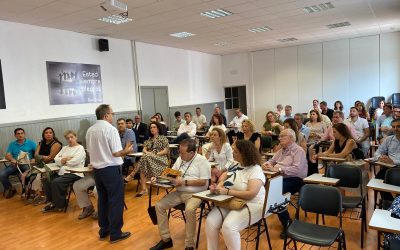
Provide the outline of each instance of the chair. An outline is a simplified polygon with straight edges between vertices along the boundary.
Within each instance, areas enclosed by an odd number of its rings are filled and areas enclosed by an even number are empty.
[[[361,222],[361,248],[363,248],[364,234],[364,229],[367,233],[366,216],[366,206],[365,195],[362,186],[362,172],[361,168],[355,166],[343,165],[333,165],[328,169],[327,173],[327,177],[336,178],[340,180],[337,184],[337,187],[352,188],[360,188],[360,194],[353,196],[344,196],[342,199],[342,208],[361,208],[361,212],[360,216]]]
[[[400,240],[396,239],[392,239],[386,242],[385,243],[385,247],[384,249],[392,250],[396,250],[400,249]]]
[[[329,186],[313,185],[308,184],[302,187],[300,191],[300,196],[296,210],[296,217],[292,224],[286,229],[286,236],[284,240],[284,249],[286,249],[287,243],[287,239],[290,238],[294,241],[295,249],[297,249],[296,243],[297,241],[312,245],[321,246],[331,246],[336,241],[338,241],[338,249],[342,249],[342,244],[344,249],[346,249],[346,245],[344,232],[342,229],[342,198],[338,189]],[[339,227],[333,227],[315,224],[299,220],[299,216],[300,208],[305,211],[323,215],[338,216],[339,214]]]
[[[394,105],[400,105],[400,93],[394,93],[393,92],[392,97],[391,103]]]

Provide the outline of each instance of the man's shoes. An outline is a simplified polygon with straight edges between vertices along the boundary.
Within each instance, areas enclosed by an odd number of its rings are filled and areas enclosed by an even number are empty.
[[[107,233],[99,233],[99,240],[103,241],[106,240],[109,235],[109,232],[105,232]]]
[[[53,211],[57,210],[56,209],[56,207],[52,204],[50,203],[48,204],[44,207],[42,208],[42,212],[45,213]]]
[[[185,247],[185,250],[194,250],[194,247]]]
[[[169,248],[172,248],[173,246],[173,244],[172,239],[170,239],[167,241],[160,240],[160,242],[151,248],[149,249],[152,250],[161,250]]]
[[[94,210],[95,211],[93,206],[91,205],[89,206],[84,208],[82,212],[78,217],[79,220],[83,219],[87,217],[88,217],[93,214]]]
[[[131,235],[131,233],[129,232],[122,232],[120,236],[116,238],[111,238],[110,236],[110,243],[115,243],[126,239],[130,237]]]
[[[8,199],[12,198],[17,192],[15,189],[8,189],[6,192],[5,198]]]

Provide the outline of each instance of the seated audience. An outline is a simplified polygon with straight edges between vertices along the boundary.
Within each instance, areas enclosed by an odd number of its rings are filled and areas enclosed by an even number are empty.
[[[294,117],[294,119],[296,122],[298,126],[300,132],[304,134],[306,140],[307,142],[309,137],[311,130],[310,132],[310,128],[309,128],[303,124],[304,120],[303,114],[299,113],[296,113]]]
[[[282,123],[287,119],[289,118],[293,118],[292,113],[292,106],[288,105],[287,106],[286,104],[284,113],[283,117],[282,114],[279,119]]]
[[[66,202],[66,198],[68,186],[83,177],[83,173],[72,173],[66,169],[66,167],[71,168],[79,167],[83,167],[85,162],[86,154],[84,149],[82,145],[78,144],[76,134],[73,130],[69,130],[64,133],[64,136],[67,141],[68,145],[63,147],[54,159],[56,164],[61,167],[58,173],[53,173],[51,176],[51,180],[47,179],[43,182],[46,195],[46,198],[48,203],[42,210],[43,213],[54,211],[58,211],[62,210],[65,206]]]
[[[357,108],[351,106],[350,111],[350,116],[347,120],[346,118],[345,124],[347,124],[355,129],[356,135],[355,139],[358,144],[361,145],[361,149],[366,156],[369,151],[370,146],[369,137],[370,133],[369,129],[369,125],[367,120],[363,118],[359,117],[359,113]]]
[[[255,131],[255,127],[254,123],[250,120],[248,119],[243,120],[241,127],[242,131],[243,132],[238,133],[237,136],[237,140],[248,140],[252,142],[256,147],[259,152],[261,152],[261,137],[259,133]]]
[[[378,108],[375,109],[374,114],[374,119],[375,121],[379,119],[378,118],[382,115],[383,111],[383,108],[385,104],[385,103],[383,100],[379,102],[379,104]]]
[[[332,125],[328,127],[325,132],[321,138],[321,141],[331,141],[335,140],[335,138],[333,132],[333,125],[339,123],[344,123],[344,116],[343,112],[339,111],[334,111],[332,119]],[[352,138],[355,138],[356,136],[355,129],[351,126],[347,124],[346,125],[350,132]]]
[[[14,135],[16,140],[11,142],[8,147],[6,152],[5,159],[11,163],[7,167],[0,170],[0,180],[3,186],[4,190],[5,198],[9,199],[13,197],[16,193],[16,189],[12,187],[12,186],[9,180],[9,175],[15,175],[20,174],[20,170],[25,175],[30,168],[29,164],[26,162],[19,161],[19,159],[27,154],[31,165],[35,162],[34,156],[36,145],[32,140],[26,139],[24,129],[20,128],[16,128],[14,131]]]
[[[95,195],[96,200],[98,200],[98,196],[96,187],[95,186],[95,181],[92,173],[87,173],[84,177],[74,182],[73,187],[74,192],[78,205],[82,210],[78,217],[79,220],[86,218],[92,215],[93,219],[97,217],[97,213],[96,213],[93,205],[89,197],[88,190],[90,187],[94,187],[93,191],[94,197]]]
[[[157,122],[158,121],[161,125],[162,124],[167,127],[167,124],[165,122],[161,113],[157,112],[154,116],[157,116],[158,118]]]
[[[318,142],[324,133],[326,129],[326,124],[322,122],[322,119],[320,114],[319,111],[315,110],[311,110],[309,113],[310,117],[310,121],[305,124],[309,129],[310,127],[310,133],[308,141],[308,143],[314,143]]]
[[[133,125],[133,130],[134,130],[137,143],[144,143],[144,141],[148,139],[148,133],[147,124],[141,122],[141,117],[140,115],[136,115],[134,119],[135,119],[135,123]]]
[[[223,130],[225,133],[226,129],[226,128],[224,124],[223,123],[223,119],[221,115],[219,114],[213,114],[213,116],[211,118],[211,125],[206,135],[206,137],[210,137],[211,133],[211,131],[215,128],[219,128]]]
[[[271,137],[272,141],[271,143],[271,147],[274,151],[274,149],[279,143],[278,137],[281,129],[280,122],[281,124],[280,120],[277,120],[274,113],[271,111],[269,111],[266,116],[266,120],[263,125],[261,133],[263,136],[267,136]]]
[[[400,165],[400,118],[397,118],[392,121],[391,125],[394,132],[394,135],[387,136],[382,143],[378,148],[374,154],[374,160],[384,162],[384,163]],[[376,178],[380,179],[384,179],[387,169],[388,168],[381,168],[379,172],[377,173]],[[393,196],[389,193],[381,193],[382,198],[385,200],[393,200]]]
[[[160,132],[161,135],[167,136],[168,132],[168,128],[167,127],[165,124],[160,123],[160,119],[159,116],[155,115],[154,116],[150,118],[150,123],[155,122],[159,123],[161,126],[162,130]]]
[[[218,163],[218,165],[211,169],[211,182],[216,183],[223,172],[225,172],[228,168],[233,162],[232,148],[228,142],[227,144],[227,138],[223,130],[218,128],[214,128],[211,132],[211,144],[207,153],[206,158],[210,161]]]
[[[337,100],[339,101],[335,101],[334,106],[334,111],[339,111],[343,112],[344,115],[344,107],[341,101]]]
[[[174,144],[178,144],[183,140],[188,138],[192,138],[196,135],[197,129],[196,130],[196,125],[192,120],[192,116],[190,112],[187,112],[184,114],[185,122],[181,124],[179,128],[177,134],[179,136],[170,142]]]
[[[42,139],[39,143],[36,149],[35,154],[35,159],[37,164],[44,163],[50,163],[54,162],[54,158],[61,149],[63,144],[56,138],[54,130],[50,127],[46,127],[42,133]],[[36,205],[43,203],[45,200],[40,193],[42,190],[42,175],[38,171],[32,170],[29,177],[26,181],[26,184],[32,180],[32,184],[31,188],[33,192],[37,192],[37,195],[32,202]]]
[[[386,103],[383,108],[383,112],[381,116],[376,120],[376,129],[377,139],[380,140],[383,138],[384,138],[390,134],[391,130],[391,123],[393,119],[392,105],[388,103]]]
[[[174,114],[175,120],[173,125],[173,129],[174,131],[178,131],[179,128],[181,124],[185,123],[184,119],[183,121],[182,119],[180,111],[176,111]]]
[[[126,119],[120,118],[117,121],[117,127],[120,137],[122,147],[124,150],[132,146],[133,148],[133,152],[137,152],[137,146],[135,134],[132,130],[127,128],[125,120]],[[133,166],[134,160],[134,158],[127,156],[123,157],[124,162],[121,167],[122,167],[122,173],[125,177],[126,176],[128,172],[130,166]]]
[[[282,104],[278,104],[276,107],[275,114],[276,119],[279,120],[281,116],[283,116],[285,114],[283,109],[283,105]]]
[[[292,195],[298,192],[304,184],[303,179],[307,176],[307,172],[308,168],[307,165],[306,154],[304,150],[299,146],[295,143],[296,139],[296,133],[291,129],[284,129],[279,136],[280,144],[282,148],[268,161],[263,165],[263,169],[271,171],[280,172],[283,176],[283,184],[282,193],[284,194],[290,192]],[[288,211],[284,211],[283,213],[278,214],[280,220],[284,228],[289,224],[291,220]],[[285,230],[283,230],[280,236],[284,238],[285,234]]]
[[[210,164],[204,156],[196,153],[196,141],[192,139],[185,139],[180,143],[179,150],[179,157],[175,163],[173,169],[181,171],[182,176],[176,178],[173,182],[176,187],[176,191],[166,194],[162,199],[157,202],[155,206],[157,217],[159,233],[161,238],[160,242],[151,248],[151,250],[159,250],[173,247],[173,243],[171,237],[169,228],[167,211],[172,208],[182,203],[185,203],[185,214],[186,222],[185,226],[186,230],[185,237],[185,249],[194,249],[195,245],[196,225],[196,211],[201,203],[201,199],[193,198],[191,194],[207,190],[209,181],[211,174]]]
[[[126,119],[126,126],[129,130],[130,129],[134,130],[133,125],[134,124],[132,119],[128,119],[130,118]]]
[[[366,109],[365,104],[362,102],[358,102],[356,107],[359,113],[359,117],[366,119],[368,121],[370,121],[370,117],[369,113]]]
[[[227,134],[230,144],[234,143],[233,142],[233,138],[234,136],[238,136],[239,133],[242,132],[241,128],[243,120],[247,119],[249,118],[245,115],[243,113],[240,109],[235,109],[236,115],[229,124],[228,128],[229,127],[231,127],[231,129]]]
[[[223,120],[224,127],[225,126],[227,126],[227,120],[225,115],[221,112],[221,108],[219,106],[215,106],[214,110],[214,114],[218,114],[222,116]],[[210,125],[211,127],[212,120],[210,120]]]
[[[141,187],[141,192],[136,195],[136,197],[140,197],[148,194],[146,183],[147,179],[148,178],[160,176],[164,169],[168,167],[168,162],[169,146],[168,139],[164,136],[160,134],[162,128],[160,123],[155,122],[151,122],[149,126],[150,132],[150,138],[144,143],[143,148],[143,155],[140,159],[137,165],[137,168],[140,173]],[[129,182],[129,181],[133,180],[136,170],[131,173],[124,179]]]
[[[219,235],[221,231],[227,249],[241,249],[241,240],[240,231],[247,227],[248,225],[256,222],[262,218],[263,205],[265,197],[265,190],[264,186],[266,181],[265,176],[260,166],[261,162],[261,157],[254,145],[248,141],[240,140],[233,145],[234,158],[240,165],[234,173],[235,174],[227,175],[227,180],[219,182],[218,186],[213,185],[209,188],[219,194],[230,195],[246,201],[247,206],[239,210],[229,210],[225,208],[214,207],[208,215],[206,222],[207,250],[218,250],[219,240]]]
[[[324,101],[323,100],[320,104],[321,115],[325,115],[331,120],[332,120],[333,112],[334,110],[328,108],[327,103]]]
[[[299,131],[298,128],[296,121],[292,118],[289,118],[285,120],[282,130],[285,129],[291,129],[295,132],[296,136],[296,142],[299,146],[303,148],[306,153],[307,151],[307,145],[304,134]],[[281,147],[279,143],[276,151],[280,149]]]
[[[197,113],[193,117],[192,121],[196,124],[197,130],[204,130],[205,126],[206,126],[207,122],[206,118],[204,114],[202,114],[201,109],[200,107],[197,107],[195,113]]]
[[[314,110],[318,111],[320,114],[321,112],[319,104],[319,100],[315,99],[313,101],[312,107],[309,111],[307,115],[307,118],[310,118],[310,112]]]

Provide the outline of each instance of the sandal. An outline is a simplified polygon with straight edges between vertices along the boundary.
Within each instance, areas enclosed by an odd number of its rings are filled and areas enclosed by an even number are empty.
[[[141,193],[136,194],[136,197],[141,197],[148,194],[147,188],[146,190],[139,192]]]
[[[134,176],[130,174],[131,175],[126,176],[124,179],[127,183],[133,180],[134,178]]]

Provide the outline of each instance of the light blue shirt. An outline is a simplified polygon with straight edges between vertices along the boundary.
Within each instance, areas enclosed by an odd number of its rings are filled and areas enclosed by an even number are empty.
[[[290,118],[294,118],[291,114],[290,116],[282,115],[284,116],[280,116],[280,119],[283,123],[286,119]]]
[[[136,152],[137,152],[137,146],[135,134],[133,130],[129,129],[125,129],[125,132],[121,135],[120,133],[121,144],[123,149],[125,149],[126,145],[127,142],[131,142],[133,146],[133,151]]]
[[[400,164],[400,142],[398,138],[394,135],[393,135],[386,137],[386,138],[374,154],[374,160],[378,160],[381,155],[387,155],[390,157],[389,158],[393,160],[394,164]]]
[[[36,143],[31,140],[27,139],[26,138],[22,144],[20,144],[16,141],[11,142],[8,147],[7,152],[8,153],[10,153],[14,159],[17,159],[21,151],[28,153],[29,157],[29,159],[33,159],[36,148]]]
[[[304,134],[306,140],[307,142],[310,134],[310,128],[306,126],[303,124],[302,125],[301,129],[300,127],[300,132]]]

